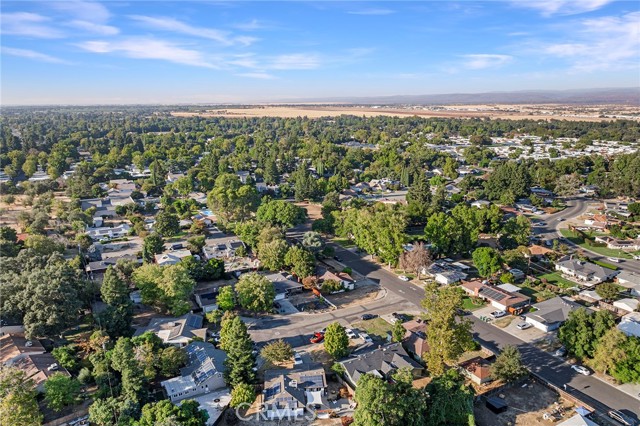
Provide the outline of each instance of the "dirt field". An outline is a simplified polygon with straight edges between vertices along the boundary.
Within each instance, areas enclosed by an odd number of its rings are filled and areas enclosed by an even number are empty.
[[[305,117],[312,118],[329,117],[343,115],[353,115],[370,117],[375,116],[411,116],[461,118],[471,118],[478,117],[496,119],[500,118],[511,119],[527,119],[542,120],[557,119],[573,121],[604,121],[613,120],[612,115],[628,117],[638,113],[637,108],[616,106],[592,106],[588,107],[578,106],[552,105],[462,105],[438,107],[382,107],[378,108],[369,106],[310,105],[275,105],[253,106],[246,108],[231,108],[201,112],[172,112],[172,116],[181,117],[197,116],[204,117],[281,117],[286,118]],[[607,117],[601,117],[603,110],[616,112]],[[640,120],[640,117],[630,118]]]
[[[492,412],[485,406],[484,401],[475,402],[474,413],[478,426],[547,426],[559,423],[561,420],[565,420],[574,414],[572,410],[573,403],[564,400],[548,388],[540,384],[528,381],[527,387],[515,386],[498,392],[496,396],[503,395],[509,407],[505,412],[497,415]],[[566,411],[563,417],[558,417],[554,420],[543,420],[544,413],[551,413],[557,407],[561,407]]]

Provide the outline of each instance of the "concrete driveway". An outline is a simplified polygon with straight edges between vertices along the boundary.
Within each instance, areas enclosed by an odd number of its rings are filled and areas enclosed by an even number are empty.
[[[517,324],[524,322],[517,316],[512,316],[508,315],[508,316],[495,320],[495,319],[488,322],[490,324],[504,331],[525,342],[530,343],[539,339],[546,337],[548,334],[534,327],[524,330],[517,329]],[[490,313],[499,310],[492,306],[488,306],[472,311],[472,315],[478,318],[485,317],[491,318]],[[509,318],[513,318],[510,324],[505,327],[499,327],[494,324],[504,318]]]

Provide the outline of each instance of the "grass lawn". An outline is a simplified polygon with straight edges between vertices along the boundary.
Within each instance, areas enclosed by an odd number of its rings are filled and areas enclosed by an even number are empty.
[[[548,283],[564,288],[569,288],[577,286],[578,284],[564,278],[557,272],[553,272],[538,276],[538,279],[546,279]]]
[[[479,304],[474,303],[473,299],[469,297],[464,297],[463,300],[463,309],[465,310],[472,311],[480,308],[484,306],[486,305],[482,302]]]
[[[596,260],[593,260],[593,264],[594,263],[602,267],[614,270],[618,270],[619,268],[615,265],[608,263]]]
[[[355,247],[355,244],[350,239],[346,238],[339,238],[337,237],[332,239],[332,243],[333,242],[341,246],[346,248],[350,248]]]
[[[371,320],[363,321],[358,322],[353,324],[353,327],[364,331],[373,337],[378,337],[384,340],[387,338],[387,333],[392,331],[392,325],[383,319],[378,317]]]
[[[561,229],[560,231],[563,236],[572,242],[587,250],[609,257],[617,257],[626,259],[630,259],[633,257],[631,255],[621,250],[610,249],[606,247],[601,247],[589,245],[587,241],[579,234],[568,229]]]

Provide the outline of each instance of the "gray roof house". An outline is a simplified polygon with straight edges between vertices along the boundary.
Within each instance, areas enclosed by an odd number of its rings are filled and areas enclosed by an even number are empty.
[[[572,278],[576,281],[583,285],[590,287],[613,278],[617,275],[618,272],[589,262],[581,261],[577,259],[569,259],[556,263],[556,270],[560,271],[565,275]]]
[[[302,291],[303,286],[302,284],[284,276],[282,273],[273,273],[265,275],[265,277],[274,284],[275,289],[276,293],[275,300],[281,300],[287,298],[290,294]]]
[[[535,327],[545,332],[553,331],[558,328],[565,322],[568,317],[570,312],[579,308],[586,309],[581,305],[565,297],[554,297],[554,298],[532,305],[538,310],[525,314],[526,321]]]
[[[325,397],[327,384],[324,370],[320,364],[316,364],[290,370],[269,370],[265,371],[264,389],[262,395],[262,402],[265,416],[270,419],[293,418],[301,418],[306,408],[312,408],[316,410],[329,409],[329,404]]]
[[[631,296],[640,297],[640,274],[628,271],[621,271],[617,276],[617,283],[628,291]]]
[[[135,333],[136,336],[143,334],[148,331],[152,332],[162,339],[165,344],[169,344],[180,347],[183,347],[190,343],[194,337],[205,339],[207,328],[203,326],[203,316],[192,314],[187,314],[178,318],[155,318],[145,327],[138,328]]]
[[[422,375],[423,367],[409,356],[400,343],[392,343],[339,362],[344,367],[346,379],[353,388],[355,388],[360,377],[366,374],[371,374],[386,379],[390,377],[393,372],[401,368],[411,368],[414,378]]]
[[[181,375],[161,382],[162,387],[164,388],[170,400],[174,402],[187,398],[192,399],[200,395],[207,394],[215,390],[223,388],[226,386],[223,375],[224,371],[224,362],[227,354],[223,351],[215,348],[213,344],[205,342],[193,342],[188,345],[184,349],[188,357],[187,365],[179,371]]]

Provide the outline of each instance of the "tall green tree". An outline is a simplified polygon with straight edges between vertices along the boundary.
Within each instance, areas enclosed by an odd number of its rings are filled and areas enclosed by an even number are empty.
[[[142,255],[145,262],[149,263],[153,263],[155,258],[154,255],[162,253],[164,250],[164,242],[162,236],[156,233],[152,233],[144,238],[143,242]]]
[[[236,305],[236,297],[235,292],[232,286],[223,286],[220,290],[217,296],[216,301],[219,309],[223,311],[228,311],[234,309]]]
[[[218,214],[222,221],[227,222],[243,221],[249,218],[252,212],[256,210],[259,201],[259,197],[255,187],[248,185],[243,185],[237,175],[227,173],[217,176],[213,190],[207,195],[207,205]]]
[[[105,272],[100,289],[102,300],[109,305],[114,306],[127,305],[130,303],[129,294],[129,289],[127,284],[113,267],[109,266]]]
[[[59,411],[66,406],[74,405],[80,393],[80,383],[75,379],[61,373],[55,373],[44,382],[45,394],[45,401],[48,407],[56,411]]]
[[[473,261],[477,269],[480,276],[484,277],[488,277],[500,271],[502,264],[502,260],[499,253],[494,249],[490,247],[480,247],[475,249],[472,255]]]
[[[275,291],[274,284],[265,277],[256,273],[245,273],[240,278],[235,287],[238,303],[245,309],[257,312],[265,312],[271,310],[275,296]]]
[[[263,202],[257,210],[256,217],[258,221],[269,223],[273,226],[280,226],[286,228],[290,228],[304,222],[306,218],[306,210],[292,203],[282,200],[268,200],[270,201]]]
[[[176,235],[180,232],[179,221],[177,217],[173,214],[167,211],[163,210],[156,215],[156,220],[154,228],[159,234],[165,237],[172,237]]]
[[[268,344],[262,348],[261,352],[261,356],[272,363],[279,363],[290,360],[292,359],[294,354],[292,346],[288,343],[281,339],[280,339]]]
[[[304,278],[313,275],[315,271],[315,256],[309,251],[304,248],[297,246],[291,246],[288,250],[285,256],[284,261],[287,266],[291,267],[291,272],[299,278]]]
[[[324,338],[324,347],[326,352],[334,359],[342,358],[348,355],[348,351],[349,339],[343,326],[339,322],[334,322],[327,326]]]
[[[226,382],[231,388],[234,388],[242,383],[251,384],[255,379],[255,374],[254,370],[255,364],[255,357],[252,352],[253,350],[253,342],[248,333],[246,325],[240,318],[236,316],[229,320],[230,322],[227,328],[227,337],[224,348],[227,352],[227,357],[224,364],[226,368],[224,373]]]
[[[454,369],[449,369],[444,374],[434,378],[425,389],[429,396],[428,407],[426,417],[427,425],[432,426],[464,425],[473,426],[475,425],[473,410],[473,399],[474,395],[472,389],[466,385],[463,377]]]
[[[500,353],[491,367],[491,374],[496,379],[502,380],[509,383],[514,381],[525,375],[527,372],[526,367],[523,365],[520,352],[515,346],[508,345],[503,347]]]
[[[17,368],[8,366],[0,365],[0,418],[4,424],[14,426],[37,426],[42,424],[43,417],[39,410],[37,400],[37,393],[34,388],[34,384],[32,380],[28,379],[25,372]]]
[[[424,356],[429,370],[434,377],[444,374],[446,363],[455,361],[463,353],[473,347],[470,321],[459,314],[462,310],[462,301],[463,295],[460,288],[451,286],[439,287],[435,282],[425,286],[425,297],[421,304],[426,311],[424,318],[429,324],[426,331],[427,339],[430,349]]]

